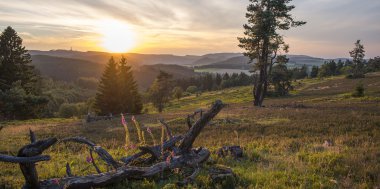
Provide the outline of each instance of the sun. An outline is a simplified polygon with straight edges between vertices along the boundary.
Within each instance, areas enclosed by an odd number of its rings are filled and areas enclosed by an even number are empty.
[[[135,47],[136,43],[136,36],[134,32],[131,27],[127,24],[114,20],[104,20],[106,21],[101,21],[99,25],[99,30],[102,37],[101,41],[101,46],[105,49],[110,52],[117,53],[121,53],[126,52],[130,50]]]

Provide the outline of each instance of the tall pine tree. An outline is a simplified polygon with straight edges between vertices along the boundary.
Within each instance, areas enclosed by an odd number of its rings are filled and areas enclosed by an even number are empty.
[[[296,6],[288,5],[291,0],[250,0],[251,4],[247,8],[246,18],[248,19],[248,24],[244,25],[245,32],[244,33],[246,37],[238,38],[240,47],[247,51],[243,54],[250,58],[250,62],[257,60],[254,69],[259,72],[259,75],[255,82],[253,94],[254,94],[254,106],[262,106],[263,101],[267,91],[270,74],[275,59],[279,50],[282,49],[286,52],[289,46],[284,43],[283,38],[278,32],[280,30],[287,30],[292,27],[301,26],[307,22],[295,21],[290,13]]]
[[[353,58],[353,70],[352,77],[355,78],[363,78],[364,76],[364,58],[365,54],[364,46],[362,45],[360,40],[356,40],[358,41],[355,44],[355,48],[351,51],[349,52],[351,57]]]
[[[118,99],[119,94],[118,81],[119,83],[118,76],[118,72],[117,65],[114,60],[112,56],[107,65],[99,83],[98,90],[96,97],[95,105],[101,114],[117,113],[121,113],[119,111],[119,103],[120,103]]]
[[[40,117],[42,116],[42,112],[48,101],[45,97],[41,96],[40,78],[33,66],[31,64],[31,57],[23,45],[21,37],[19,37],[17,33],[13,28],[9,26],[0,34],[0,118],[2,117],[8,119],[24,119]]]
[[[39,78],[34,68],[31,64],[32,60],[30,55],[22,44],[22,40],[17,33],[12,27],[8,26],[2,33],[0,36],[0,90],[9,90],[12,86],[13,83],[19,81],[22,87],[27,93],[31,93],[36,94],[40,92],[37,85]]]
[[[138,88],[133,76],[133,73],[130,66],[127,65],[127,61],[125,57],[122,57],[119,63],[119,76],[118,74],[119,82],[119,110],[120,112],[129,113],[140,113],[142,109],[142,102],[140,94],[138,92]]]

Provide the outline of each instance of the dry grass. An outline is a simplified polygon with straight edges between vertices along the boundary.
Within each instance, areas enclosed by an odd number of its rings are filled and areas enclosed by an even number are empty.
[[[216,185],[211,182],[206,173],[201,174],[192,187],[199,188],[215,187],[230,188],[232,183],[236,188],[371,188],[380,187],[380,74],[371,74],[361,81],[366,88],[365,97],[359,98],[354,98],[344,95],[353,91],[358,81],[339,78],[324,80],[304,80],[291,97],[269,99],[265,102],[266,108],[256,108],[252,106],[246,93],[250,93],[250,87],[237,88],[222,92],[205,93],[200,97],[189,97],[178,102],[174,101],[164,114],[155,114],[141,115],[136,118],[142,123],[151,127],[154,134],[159,137],[160,129],[156,119],[163,116],[172,128],[174,133],[184,133],[187,129],[184,117],[193,109],[206,106],[219,97],[230,104],[220,113],[210,126],[206,127],[197,140],[194,146],[204,146],[209,148],[213,151],[224,145],[242,145],[244,149],[244,158],[238,161],[231,159],[218,159],[215,154],[211,155],[214,162],[232,167],[238,178]],[[13,154],[17,153],[17,149],[28,142],[27,132],[29,128],[35,130],[38,138],[43,138],[53,136],[60,138],[79,135],[87,137],[110,150],[114,156],[119,157],[133,153],[125,151],[122,147],[124,140],[124,132],[119,120],[103,121],[84,125],[80,120],[66,122],[27,124],[20,123],[6,126],[0,133],[0,151],[4,153]],[[64,166],[67,161],[71,164],[74,174],[84,174],[95,171],[85,160],[88,153],[85,148],[74,145],[67,146],[60,143],[45,153],[52,155],[52,161],[40,163],[37,167],[42,178],[64,176]],[[22,185],[22,176],[17,165],[0,163],[0,182],[12,183],[16,186]],[[158,188],[171,186],[178,178],[169,177],[167,181],[144,181],[126,182],[113,187],[140,188]],[[332,140],[333,146],[324,145],[324,140]],[[133,140],[137,142],[137,134],[133,134]],[[136,133],[131,126],[132,133]]]

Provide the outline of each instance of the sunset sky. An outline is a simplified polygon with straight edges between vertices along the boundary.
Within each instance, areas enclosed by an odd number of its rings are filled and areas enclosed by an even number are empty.
[[[3,30],[7,26],[11,26],[24,38],[24,44],[29,50],[71,49],[85,51],[91,50],[100,51],[118,51],[124,49],[130,52],[162,54],[160,53],[181,55],[190,54],[202,54],[220,52],[243,52],[238,47],[237,37],[243,35],[242,25],[246,23],[245,14],[248,0],[115,0],[110,1],[92,0],[66,0],[62,1],[38,0],[0,0],[0,29]],[[296,7],[292,14],[298,19],[308,21],[307,25],[285,32],[286,40],[290,45],[290,54],[303,54],[326,58],[339,57],[349,57],[348,51],[353,48],[353,44],[357,39],[361,39],[366,49],[366,59],[380,55],[380,0],[296,0],[292,2]]]

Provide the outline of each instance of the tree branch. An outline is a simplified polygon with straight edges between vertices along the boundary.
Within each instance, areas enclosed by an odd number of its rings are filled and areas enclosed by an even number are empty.
[[[190,129],[186,134],[179,147],[179,148],[181,152],[179,153],[184,153],[188,152],[191,148],[196,138],[204,127],[206,126],[208,122],[218,114],[225,105],[219,100],[217,100],[213,105],[210,110],[209,110],[205,113],[203,115]]]
[[[73,142],[77,143],[84,144],[88,145],[90,148],[91,149],[97,153],[101,159],[102,159],[109,165],[113,166],[115,169],[122,165],[116,161],[115,161],[113,157],[104,149],[100,146],[97,146],[96,144],[89,140],[83,137],[69,137],[71,138],[66,138],[61,141],[66,142]]]
[[[37,156],[29,157],[18,157],[12,156],[1,154],[0,155],[0,160],[1,162],[16,163],[33,163],[43,161],[49,161],[51,159],[50,156],[46,155]]]

